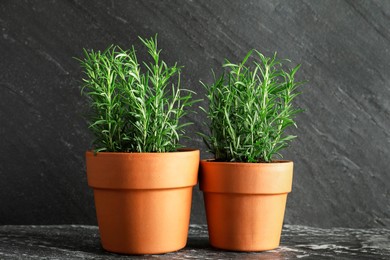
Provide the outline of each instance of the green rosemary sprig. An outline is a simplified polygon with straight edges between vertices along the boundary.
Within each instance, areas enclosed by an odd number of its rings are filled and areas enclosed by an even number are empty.
[[[226,60],[224,64],[224,73],[217,79],[214,74],[215,82],[209,85],[201,83],[206,89],[209,102],[209,109],[200,108],[208,115],[210,134],[201,133],[209,149],[215,155],[215,159],[221,161],[252,162],[271,162],[274,155],[280,155],[280,151],[287,147],[289,143],[296,136],[284,134],[286,128],[295,124],[294,117],[301,110],[293,107],[292,102],[299,93],[296,88],[304,82],[296,82],[294,77],[300,66],[300,64],[291,70],[284,71],[282,62],[276,58],[276,54],[269,59],[256,50],[251,50],[239,64],[235,64]],[[253,62],[249,65],[249,58],[253,58]]]
[[[111,46],[103,51],[84,50],[84,58],[79,60],[86,76],[83,80],[83,92],[89,97],[92,111],[89,121],[89,127],[95,137],[94,145],[95,151],[120,152],[167,152],[174,151],[181,147],[179,140],[185,133],[184,128],[191,123],[181,123],[180,120],[189,112],[187,108],[193,105],[196,100],[192,100],[193,91],[181,88],[180,83],[180,67],[175,64],[169,67],[160,57],[161,50],[157,48],[157,34],[155,38],[147,39],[140,39],[147,49],[152,61],[139,64],[134,46],[128,50],[124,50],[117,46]]]

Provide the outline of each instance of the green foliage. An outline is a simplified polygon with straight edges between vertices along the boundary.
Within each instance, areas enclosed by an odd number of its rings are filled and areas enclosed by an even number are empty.
[[[201,134],[210,150],[215,155],[215,159],[219,161],[254,162],[271,162],[275,154],[281,156],[279,152],[288,145],[295,136],[284,134],[285,129],[291,125],[295,125],[294,116],[302,110],[293,108],[292,102],[298,94],[297,87],[304,82],[295,82],[294,77],[300,65],[286,72],[283,68],[283,62],[276,59],[276,53],[272,58],[268,58],[256,50],[251,50],[240,64],[234,64],[226,60],[224,64],[224,73],[217,79],[214,74],[215,82],[210,85],[202,84],[206,89],[209,102],[209,110],[201,108],[207,115],[210,121],[209,126],[210,134]],[[248,65],[250,59],[254,60]]]
[[[89,122],[89,126],[95,137],[95,151],[120,152],[168,152],[177,150],[180,146],[178,142],[184,134],[184,127],[190,123],[179,123],[179,120],[189,112],[185,109],[197,101],[192,100],[192,91],[180,88],[180,67],[176,65],[170,67],[160,59],[160,51],[157,47],[157,36],[153,39],[139,39],[146,47],[151,58],[150,62],[143,62],[142,65],[138,62],[134,46],[128,50],[124,50],[117,46],[111,46],[103,51],[88,51],[84,49],[84,58],[79,60],[86,76],[83,80],[83,93],[89,97],[92,111]]]

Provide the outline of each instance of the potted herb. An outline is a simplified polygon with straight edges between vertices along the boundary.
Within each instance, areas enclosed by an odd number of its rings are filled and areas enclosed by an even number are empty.
[[[269,59],[256,50],[251,50],[240,64],[234,64],[228,61],[224,62],[224,73],[212,84],[208,85],[201,83],[206,87],[209,110],[202,108],[209,119],[209,134],[201,134],[210,150],[215,156],[215,160],[202,160],[200,164],[200,187],[204,195],[210,242],[212,246],[222,249],[238,251],[259,251],[273,249],[279,246],[287,195],[291,191],[293,172],[293,162],[273,159],[295,136],[285,134],[285,129],[290,126],[295,125],[294,117],[300,110],[293,107],[292,102],[298,94],[297,88],[302,82],[296,82],[294,77],[300,66],[297,66],[291,70],[285,70],[282,61],[277,60],[276,54]]]
[[[186,246],[190,216],[192,189],[197,182],[199,159],[199,150],[180,150],[179,140],[184,135],[184,127],[189,124],[180,122],[193,102],[191,91],[180,88],[180,68],[176,64],[171,67],[161,60],[156,38],[140,39],[147,49],[152,61],[139,63],[134,47],[128,50],[124,50],[116,46],[112,46],[103,51],[84,50],[84,58],[79,60],[85,74],[83,91],[90,100],[92,112],[89,119],[89,127],[95,137],[94,150],[86,152],[86,159],[88,184],[93,188],[99,229],[103,248],[112,252],[132,254],[149,254],[164,253],[178,250]]]

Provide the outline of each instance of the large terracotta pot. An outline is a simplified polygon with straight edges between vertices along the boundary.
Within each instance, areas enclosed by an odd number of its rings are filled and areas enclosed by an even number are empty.
[[[89,186],[93,188],[99,229],[103,248],[112,252],[130,254],[157,254],[175,251],[185,247],[188,233],[193,186],[197,184],[197,178],[199,162],[199,150],[189,150],[180,152],[162,153],[115,153],[101,152],[97,154],[86,152],[87,173]]]
[[[244,163],[201,161],[200,166],[200,189],[204,192],[204,196],[209,234],[210,244],[214,247],[227,250],[240,251],[261,251],[273,249],[279,246],[287,196],[292,187],[293,167],[293,161],[279,161],[272,163]]]

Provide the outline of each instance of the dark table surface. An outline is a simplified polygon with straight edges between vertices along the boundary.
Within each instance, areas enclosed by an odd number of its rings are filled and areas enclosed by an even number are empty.
[[[352,229],[340,228],[324,229],[292,225],[284,225],[281,244],[278,249],[257,253],[245,253],[221,251],[209,246],[207,229],[206,225],[191,225],[187,246],[178,252],[160,255],[130,256],[108,253],[101,248],[97,226],[61,225],[63,226],[0,226],[0,259],[129,259],[133,258],[146,259],[158,258],[165,259],[302,259],[390,259],[390,229]]]

